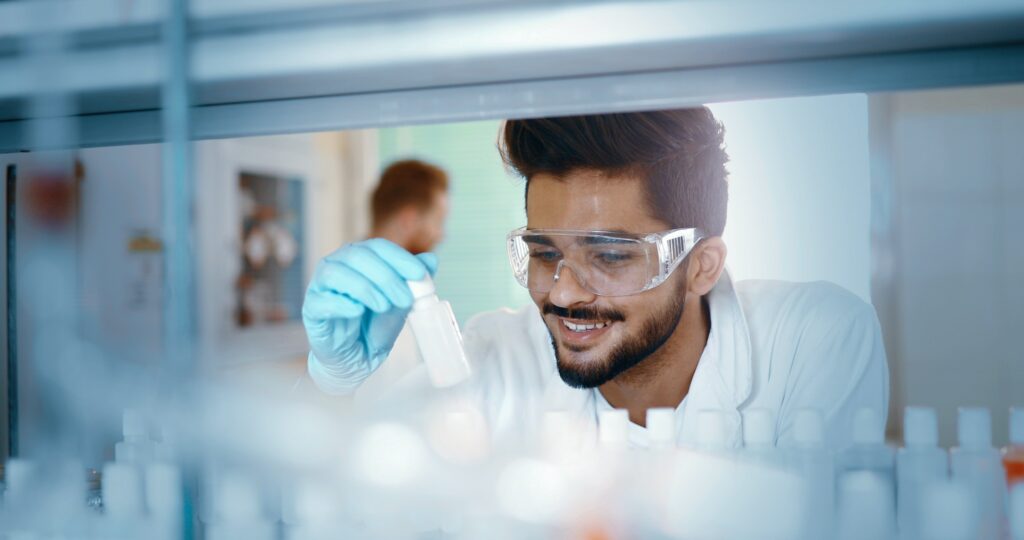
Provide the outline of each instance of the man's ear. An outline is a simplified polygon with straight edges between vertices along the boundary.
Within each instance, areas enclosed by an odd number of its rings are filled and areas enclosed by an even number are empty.
[[[727,248],[721,237],[716,236],[701,240],[693,249],[688,256],[689,262],[687,268],[687,292],[702,296],[710,292],[718,281],[725,268],[725,262],[727,254]]]
[[[395,219],[399,226],[405,233],[416,232],[421,226],[422,211],[413,205],[410,204],[403,207],[395,213]]]

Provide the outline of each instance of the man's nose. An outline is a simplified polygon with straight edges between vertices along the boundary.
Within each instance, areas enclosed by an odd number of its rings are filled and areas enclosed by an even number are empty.
[[[559,267],[556,273],[557,278],[549,292],[549,300],[555,305],[562,307],[569,307],[581,304],[588,304],[592,302],[596,299],[596,295],[585,289],[580,283],[576,271],[569,266],[562,263]]]

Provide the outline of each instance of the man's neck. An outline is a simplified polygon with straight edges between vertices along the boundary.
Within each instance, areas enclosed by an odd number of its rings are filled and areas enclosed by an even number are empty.
[[[628,409],[630,419],[633,423],[644,426],[647,409],[658,407],[676,408],[687,394],[698,363],[706,346],[710,330],[710,312],[707,304],[701,297],[687,301],[679,324],[669,339],[653,354],[611,381],[599,386],[599,390],[612,407]]]

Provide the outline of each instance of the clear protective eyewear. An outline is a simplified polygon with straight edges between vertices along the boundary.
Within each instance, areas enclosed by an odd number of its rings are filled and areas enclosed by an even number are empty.
[[[568,268],[580,286],[594,294],[602,296],[625,296],[639,293],[653,288],[664,282],[702,238],[699,229],[689,228],[642,234],[614,232],[529,229],[522,227],[507,234],[508,255],[517,281],[532,292],[543,293],[549,292]]]

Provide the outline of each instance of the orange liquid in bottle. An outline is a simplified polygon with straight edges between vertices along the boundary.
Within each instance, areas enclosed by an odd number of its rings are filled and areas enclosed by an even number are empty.
[[[1016,483],[1020,482],[1024,482],[1024,447],[1020,446],[1011,446],[1003,450],[1003,463],[1006,471],[1007,479],[1007,485],[1011,486]]]

